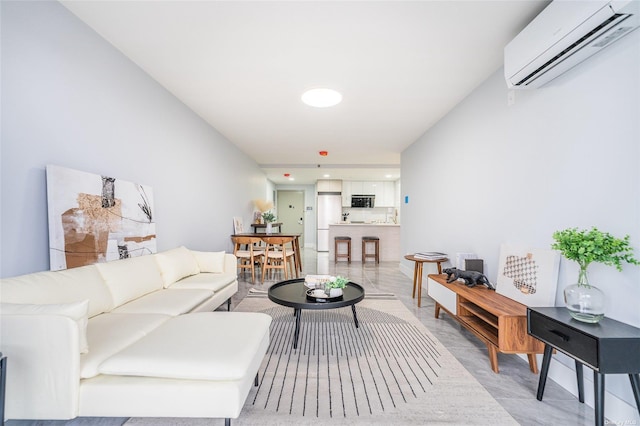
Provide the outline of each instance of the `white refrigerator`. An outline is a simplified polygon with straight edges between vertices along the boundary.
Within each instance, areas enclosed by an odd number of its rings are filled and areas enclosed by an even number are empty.
[[[341,193],[327,192],[323,193],[318,193],[317,206],[317,252],[329,252],[329,224],[339,223],[342,213],[342,200]]]

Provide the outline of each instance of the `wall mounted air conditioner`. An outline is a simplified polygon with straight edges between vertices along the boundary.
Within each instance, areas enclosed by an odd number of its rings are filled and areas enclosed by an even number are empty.
[[[535,88],[540,87],[632,31],[640,25],[640,0],[622,1],[567,1],[555,0],[548,6],[519,34],[504,49],[504,70],[508,88]]]

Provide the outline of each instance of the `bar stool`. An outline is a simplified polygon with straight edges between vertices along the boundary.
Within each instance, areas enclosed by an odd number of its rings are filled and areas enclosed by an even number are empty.
[[[375,258],[376,263],[379,263],[379,244],[380,240],[379,237],[373,236],[362,236],[362,262],[365,264],[366,258],[370,257]],[[367,243],[374,243],[375,253],[366,253]]]
[[[334,246],[335,262],[337,263],[339,258],[347,258],[349,264],[351,261],[351,237],[347,236],[336,236],[334,239]],[[339,249],[339,243],[346,243],[347,247],[347,252],[339,254],[338,247]]]

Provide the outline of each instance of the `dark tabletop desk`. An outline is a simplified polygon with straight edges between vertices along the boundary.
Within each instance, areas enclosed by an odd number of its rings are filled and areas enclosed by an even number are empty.
[[[594,370],[594,389],[595,423],[598,426],[604,425],[605,374],[628,374],[638,410],[640,413],[640,329],[605,317],[597,324],[584,323],[573,319],[564,307],[527,308],[528,330],[529,334],[545,343],[544,357],[539,380],[537,399],[542,401],[549,366],[554,348],[564,353],[575,360],[576,373],[578,384],[579,401],[584,403],[584,394],[582,364]]]

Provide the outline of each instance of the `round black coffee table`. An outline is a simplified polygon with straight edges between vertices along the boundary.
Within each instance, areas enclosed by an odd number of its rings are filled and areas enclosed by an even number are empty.
[[[312,299],[308,299],[306,293],[309,288],[304,285],[304,278],[299,278],[279,282],[270,287],[268,291],[268,296],[271,301],[280,305],[294,308],[294,315],[296,318],[293,347],[297,350],[297,344],[299,335],[301,312],[302,309],[314,309],[318,310],[327,309],[333,309],[342,307],[351,306],[355,325],[357,329],[359,325],[357,318],[355,304],[363,300],[365,293],[363,288],[358,284],[349,282],[343,290],[343,296],[337,300],[318,302]]]

